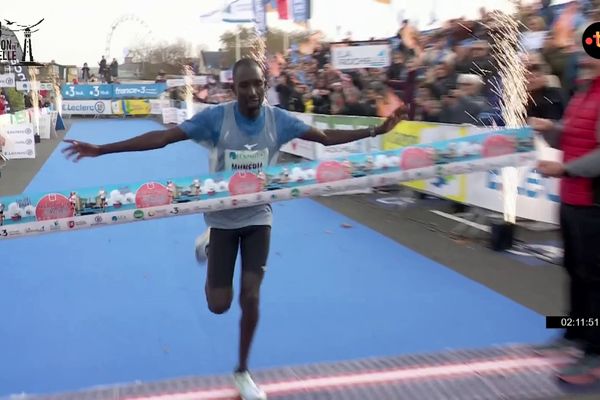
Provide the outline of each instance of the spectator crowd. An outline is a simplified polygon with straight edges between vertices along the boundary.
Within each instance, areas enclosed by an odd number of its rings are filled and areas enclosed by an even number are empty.
[[[498,28],[491,13],[481,8],[479,20],[458,19],[446,21],[440,29],[421,33],[406,20],[394,37],[373,41],[389,43],[392,49],[392,64],[384,69],[336,70],[331,64],[329,43],[318,43],[309,55],[290,50],[285,54],[269,55],[268,62],[269,89],[267,95],[268,102],[290,111],[335,115],[384,116],[400,101],[408,105],[411,119],[431,122],[484,125],[503,123],[500,113],[501,83],[493,52],[494,41]],[[535,4],[519,6],[516,16],[522,31],[521,50],[526,65],[529,96],[528,113],[532,116],[555,119],[561,119],[566,104],[575,91],[577,71],[577,52],[580,48],[582,31],[592,22],[600,20],[599,2],[590,0],[572,1],[559,8],[550,5],[550,0],[543,0]],[[196,93],[196,100],[211,103],[217,103],[234,99],[230,85],[214,83],[201,88]],[[178,99],[178,93],[172,93],[171,98]]]

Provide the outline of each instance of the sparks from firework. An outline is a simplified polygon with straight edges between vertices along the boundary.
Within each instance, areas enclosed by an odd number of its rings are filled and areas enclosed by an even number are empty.
[[[250,57],[256,61],[265,75],[265,77],[267,72],[266,68],[267,64],[266,59],[266,45],[265,40],[259,31],[256,24],[251,34],[251,42]]]
[[[187,119],[193,118],[194,112],[194,105],[193,107],[194,102],[193,98],[194,94],[193,82],[194,78],[194,73],[192,69],[189,65],[184,65],[183,70],[185,86],[185,93],[186,113]]]
[[[526,83],[526,69],[520,54],[528,54],[522,46],[522,35],[519,28],[521,24],[511,16],[499,11],[493,11],[491,15],[493,22],[493,27],[489,27],[492,41],[492,56],[495,62],[500,81],[500,85],[493,84],[493,90],[500,98],[500,109],[506,128],[518,128],[526,125],[528,94]],[[518,170],[514,167],[505,167],[501,171],[504,220],[509,223],[516,224],[516,210],[518,191]]]
[[[33,120],[35,127],[35,131],[38,136],[39,134],[39,122],[40,118],[39,101],[39,84],[36,78],[37,74],[37,67],[27,67],[30,76],[29,89],[31,93],[32,104],[33,112]]]
[[[53,70],[50,75],[52,85],[54,94],[54,104],[55,108],[58,113],[58,114],[62,116],[62,97],[60,89],[60,86],[57,75]]]

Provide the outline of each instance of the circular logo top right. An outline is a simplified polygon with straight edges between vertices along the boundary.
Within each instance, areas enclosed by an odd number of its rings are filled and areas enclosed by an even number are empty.
[[[600,22],[595,22],[586,28],[582,36],[582,44],[585,51],[588,55],[596,59],[600,59]]]

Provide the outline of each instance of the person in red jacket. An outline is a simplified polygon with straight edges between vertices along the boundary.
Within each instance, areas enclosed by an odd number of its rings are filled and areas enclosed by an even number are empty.
[[[571,328],[567,326],[563,342],[568,342],[584,349],[584,355],[574,363],[559,372],[559,379],[570,384],[589,384],[600,381],[600,329],[598,325],[600,314],[600,61],[582,53],[579,58],[578,92],[571,98],[561,122],[534,118],[529,121],[530,126],[537,132],[543,135],[550,145],[563,151],[563,162],[539,161],[537,168],[542,175],[561,179],[560,192],[561,201],[560,220],[564,245],[564,266],[570,278],[570,317],[578,318]]]

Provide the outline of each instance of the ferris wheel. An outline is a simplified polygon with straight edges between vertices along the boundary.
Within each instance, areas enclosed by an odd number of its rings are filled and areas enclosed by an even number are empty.
[[[141,31],[140,33],[143,34],[145,40],[152,42],[154,38],[153,32],[149,25],[141,18],[134,14],[125,14],[120,17],[113,22],[109,31],[107,35],[105,47],[105,55],[106,59],[110,59],[111,55],[111,48],[114,35],[118,28],[123,25],[130,23],[136,24]]]

